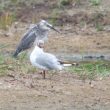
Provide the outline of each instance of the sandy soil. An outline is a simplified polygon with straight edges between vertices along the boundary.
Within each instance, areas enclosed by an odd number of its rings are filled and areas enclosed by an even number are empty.
[[[41,75],[36,73],[37,74],[30,74],[14,79],[10,77],[8,77],[0,78],[0,110],[48,110],[110,110],[110,77],[109,77],[105,79],[97,80],[92,82],[92,85],[89,84],[89,80],[84,82],[78,78],[75,74],[71,73],[63,72],[59,72],[61,73],[55,73],[54,75],[50,74],[47,74],[46,76],[46,80],[42,79]]]

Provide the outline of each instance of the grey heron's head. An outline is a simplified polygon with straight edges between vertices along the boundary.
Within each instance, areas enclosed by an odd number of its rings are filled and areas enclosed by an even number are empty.
[[[46,31],[50,31],[48,30],[52,29],[57,32],[60,33],[57,29],[56,29],[50,24],[46,21],[45,20],[41,20],[39,24],[40,28]]]

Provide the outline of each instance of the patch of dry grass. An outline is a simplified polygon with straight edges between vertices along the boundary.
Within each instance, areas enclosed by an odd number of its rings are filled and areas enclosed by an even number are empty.
[[[12,58],[12,56],[8,56],[0,55],[0,76],[2,76],[10,74],[22,74],[35,73],[37,71],[36,68],[33,67],[29,62],[28,57],[27,59],[26,55],[22,54],[23,55],[20,55],[19,59]]]
[[[7,13],[2,14],[0,17],[0,28],[5,29],[9,28],[10,24],[11,26],[12,24],[15,20],[15,15],[7,12]]]

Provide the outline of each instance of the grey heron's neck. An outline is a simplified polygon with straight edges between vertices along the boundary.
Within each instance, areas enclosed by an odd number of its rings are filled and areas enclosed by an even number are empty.
[[[39,25],[36,25],[36,27],[34,29],[36,36],[36,37],[38,40],[45,39],[46,38],[48,34],[48,30],[46,30],[42,29]]]
[[[37,27],[40,33],[48,33],[49,31],[50,30],[44,29],[38,24]]]

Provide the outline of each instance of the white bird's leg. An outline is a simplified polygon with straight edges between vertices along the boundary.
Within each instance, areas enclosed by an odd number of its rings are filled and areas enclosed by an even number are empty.
[[[44,70],[43,69],[42,76],[43,74],[43,79],[45,79],[45,75],[46,71]]]

